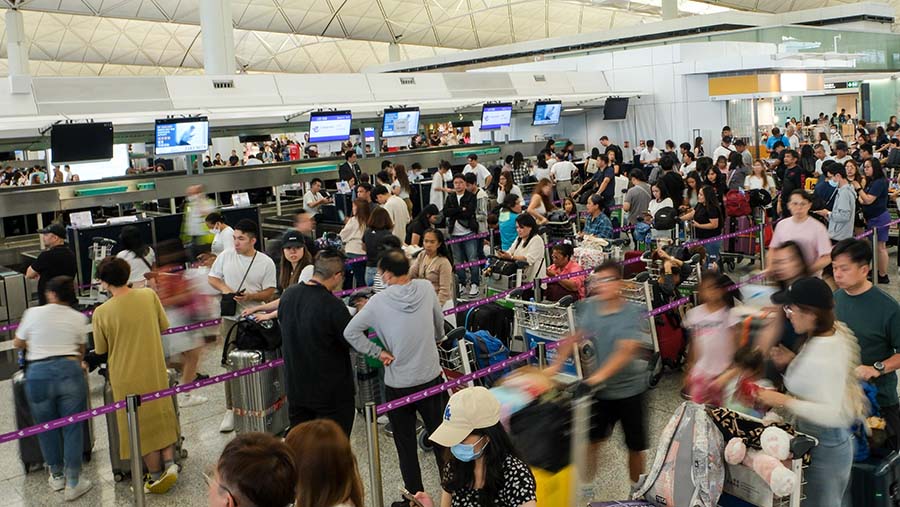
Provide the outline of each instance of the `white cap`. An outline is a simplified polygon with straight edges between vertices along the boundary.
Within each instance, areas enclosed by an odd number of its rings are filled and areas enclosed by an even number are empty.
[[[450,447],[460,443],[475,430],[488,428],[497,424],[500,420],[500,403],[489,390],[480,386],[464,389],[454,394],[450,399],[445,409],[442,423],[428,439],[444,447]]]

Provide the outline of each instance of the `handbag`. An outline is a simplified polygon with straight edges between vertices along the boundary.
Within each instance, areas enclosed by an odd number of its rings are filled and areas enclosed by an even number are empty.
[[[222,294],[220,302],[221,317],[234,316],[237,312],[237,302],[235,299],[236,294],[240,293],[242,286],[248,275],[258,252],[256,252],[253,257],[244,274],[239,286],[234,293]]]

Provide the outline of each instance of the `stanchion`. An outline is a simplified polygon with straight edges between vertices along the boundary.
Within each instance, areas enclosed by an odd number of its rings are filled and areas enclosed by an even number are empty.
[[[380,456],[380,451],[378,439],[378,431],[376,405],[372,402],[367,402],[364,407],[366,422],[366,431],[368,454],[371,507],[383,507],[383,499],[382,478]]]
[[[591,396],[587,395],[574,400],[572,419],[571,460],[573,466],[570,501],[570,507],[578,507],[582,504],[581,491],[582,479],[588,475],[588,457],[589,441],[588,437],[591,402]]]
[[[134,495],[134,505],[137,507],[144,507],[145,503],[143,479],[143,470],[138,415],[138,408],[141,402],[140,395],[131,394],[126,396],[126,410],[130,444],[130,455],[132,482],[132,487]]]
[[[872,269],[872,281],[873,285],[878,286],[878,258],[879,254],[878,239],[878,227],[872,228],[873,236],[873,246]]]
[[[537,353],[536,351],[538,361],[538,365],[540,369],[544,369],[548,366],[547,362],[546,349],[546,343],[540,340],[537,344]]]
[[[766,221],[765,210],[763,210],[763,214],[762,219],[758,233],[758,244],[760,255],[761,269],[764,270],[766,269],[766,258],[765,237]]]

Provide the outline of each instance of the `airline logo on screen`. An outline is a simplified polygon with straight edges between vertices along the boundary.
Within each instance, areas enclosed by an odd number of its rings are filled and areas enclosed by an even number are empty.
[[[352,115],[349,113],[338,113],[334,114],[312,115],[310,119],[310,142],[320,142],[343,141],[349,138]]]
[[[503,105],[489,106],[485,105],[483,109],[481,129],[495,129],[509,126],[511,121],[512,107],[511,105]]]

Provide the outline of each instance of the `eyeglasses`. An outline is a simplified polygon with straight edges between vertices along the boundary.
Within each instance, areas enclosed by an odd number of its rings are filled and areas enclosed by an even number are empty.
[[[230,490],[212,477],[210,473],[204,472],[202,474],[206,483],[208,488],[214,484],[219,488],[225,492],[229,497],[233,506],[238,507],[238,504],[236,499]]]

